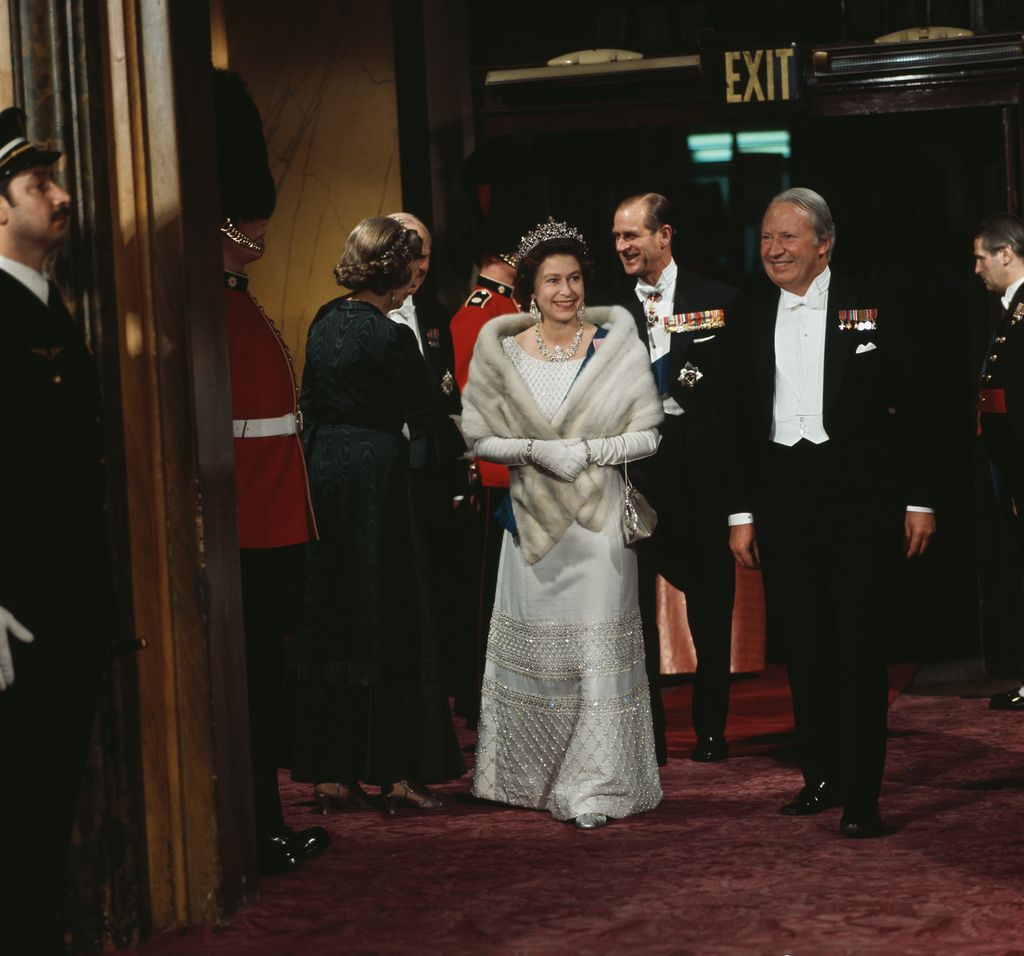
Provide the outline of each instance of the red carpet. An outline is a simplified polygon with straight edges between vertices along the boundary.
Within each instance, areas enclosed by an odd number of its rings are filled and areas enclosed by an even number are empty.
[[[690,746],[688,686],[668,689],[673,758],[663,772],[665,800],[655,812],[584,834],[541,813],[477,803],[469,796],[467,777],[448,788],[452,809],[429,815],[408,811],[393,821],[371,812],[327,817],[336,845],[298,872],[263,881],[261,900],[228,925],[158,937],[136,950],[143,956],[164,954],[591,953],[835,956],[842,954],[986,956],[1024,954],[1024,715],[988,712],[985,701],[901,696],[895,703],[883,812],[894,833],[882,840],[856,842],[838,836],[838,810],[803,819],[784,818],[776,809],[800,787],[793,764],[787,689],[780,668],[735,683],[729,733],[734,759],[703,766],[681,758]],[[298,827],[320,820],[307,814],[308,787],[283,784],[289,823]],[[913,668],[894,668],[893,687],[905,686]]]

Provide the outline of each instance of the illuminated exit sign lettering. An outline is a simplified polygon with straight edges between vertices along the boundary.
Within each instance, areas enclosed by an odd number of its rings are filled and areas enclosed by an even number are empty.
[[[724,54],[726,103],[777,102],[797,99],[799,94],[799,81],[794,47],[785,47],[776,49],[728,51]]]

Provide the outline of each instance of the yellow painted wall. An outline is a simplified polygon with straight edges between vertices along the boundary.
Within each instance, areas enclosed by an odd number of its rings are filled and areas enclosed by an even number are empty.
[[[401,209],[401,200],[391,4],[338,0],[245,0],[222,0],[230,67],[244,78],[263,118],[272,172],[278,187],[277,208],[269,226],[264,258],[250,267],[251,291],[281,329],[301,375],[307,329],[319,305],[342,293],[331,274],[349,232],[360,219]]]

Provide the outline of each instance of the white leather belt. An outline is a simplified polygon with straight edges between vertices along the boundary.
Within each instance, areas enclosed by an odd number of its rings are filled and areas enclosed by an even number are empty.
[[[298,415],[290,413],[274,418],[233,420],[233,434],[235,438],[252,438],[295,435],[301,433],[302,427],[301,410]]]

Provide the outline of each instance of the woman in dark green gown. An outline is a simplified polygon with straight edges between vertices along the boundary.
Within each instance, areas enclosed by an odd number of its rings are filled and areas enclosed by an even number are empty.
[[[426,571],[416,560],[420,532],[409,504],[409,464],[436,455],[447,422],[411,329],[390,320],[385,313],[404,298],[421,245],[417,234],[392,218],[376,217],[362,221],[351,233],[335,275],[353,293],[322,306],[309,329],[301,399],[307,467],[319,538],[307,547],[297,683],[296,733],[292,779],[314,783],[320,809],[366,805],[358,781],[379,785],[389,812],[400,802],[427,810],[442,804],[424,785],[458,777],[464,770],[441,677],[428,589],[420,586]]]

